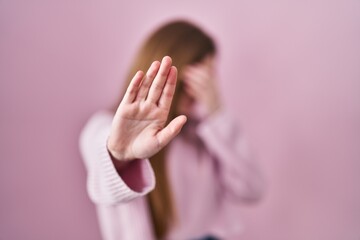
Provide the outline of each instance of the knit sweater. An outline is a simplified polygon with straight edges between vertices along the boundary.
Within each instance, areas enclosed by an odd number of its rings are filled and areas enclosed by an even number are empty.
[[[258,200],[263,193],[263,181],[254,160],[250,156],[244,136],[236,121],[225,111],[221,110],[200,123],[188,122],[184,127],[181,133],[170,143],[167,158],[167,168],[171,189],[173,193],[177,215],[177,223],[169,232],[166,239],[175,240],[183,240],[200,238],[208,235],[212,235],[222,239],[238,239],[244,229],[240,214],[241,206],[240,202]],[[112,122],[113,114],[104,110],[93,115],[87,122],[80,135],[80,149],[87,171],[87,189],[89,197],[96,206],[98,218],[103,239],[110,240],[120,240],[155,239],[146,196],[155,186],[156,178],[148,159],[137,159],[120,173],[118,173],[107,150],[106,144]]]

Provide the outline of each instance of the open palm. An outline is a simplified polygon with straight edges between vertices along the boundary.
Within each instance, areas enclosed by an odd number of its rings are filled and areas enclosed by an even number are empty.
[[[110,134],[107,145],[109,151],[113,157],[119,160],[130,160],[142,158],[148,158],[154,155],[173,139],[180,131],[186,121],[186,117],[182,115],[174,119],[165,127],[175,89],[177,78],[177,69],[172,65],[172,61],[170,57],[164,57],[161,63],[157,61],[153,62],[146,74],[139,70],[131,81],[125,94],[116,112],[113,120]]]

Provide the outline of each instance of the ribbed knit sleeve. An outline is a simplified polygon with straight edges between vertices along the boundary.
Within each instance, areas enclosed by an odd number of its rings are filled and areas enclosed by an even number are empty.
[[[130,167],[123,170],[124,176],[118,173],[108,152],[106,145],[112,121],[112,114],[106,111],[97,113],[91,117],[83,129],[80,136],[80,151],[87,170],[87,189],[90,199],[97,204],[115,204],[129,201],[135,198],[143,196],[152,190],[155,186],[155,179],[152,167],[147,159],[138,159],[133,161]]]
[[[264,189],[264,184],[262,176],[257,165],[251,157],[247,144],[239,125],[229,113],[223,109],[216,113],[200,123],[197,129],[197,133],[204,143],[210,153],[218,160],[220,171],[220,178],[225,188],[234,196],[246,200],[256,200],[260,198]]]

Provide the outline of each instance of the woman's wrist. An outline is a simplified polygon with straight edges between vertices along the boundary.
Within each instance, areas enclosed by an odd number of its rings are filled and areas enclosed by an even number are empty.
[[[107,146],[107,150],[115,167],[118,170],[116,171],[120,171],[122,170],[128,166],[130,161],[126,161],[118,152],[112,150],[109,146],[109,140],[106,145]]]

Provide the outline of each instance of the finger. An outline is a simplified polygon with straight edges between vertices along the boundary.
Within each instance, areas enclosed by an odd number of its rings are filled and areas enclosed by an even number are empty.
[[[197,64],[195,65],[187,65],[185,69],[187,71],[208,71],[207,65],[206,67],[204,64]]]
[[[123,98],[123,101],[127,103],[132,103],[135,99],[138,92],[139,86],[143,77],[144,73],[142,71],[138,71],[130,82],[130,83]]]
[[[160,148],[160,149],[167,145],[176,135],[178,135],[182,127],[183,127],[187,120],[186,116],[182,115],[181,115],[172,120],[169,124],[156,135]]]
[[[192,75],[186,76],[188,75],[184,75],[183,82],[184,80],[185,85],[192,86],[192,87],[201,88],[205,89],[208,88],[209,84],[211,84],[210,82],[205,80],[202,78],[198,76]]]
[[[160,62],[158,61],[154,61],[149,68],[145,76],[142,81],[140,88],[137,95],[136,100],[138,100],[145,99],[147,95],[152,82],[154,79],[158,71],[160,66]]]
[[[196,88],[201,88],[204,90],[215,87],[214,79],[212,75],[207,72],[203,73],[197,72],[192,72],[188,71],[184,73],[183,77],[184,81],[187,85],[192,85],[190,86],[197,85]]]
[[[164,57],[161,63],[160,68],[154,80],[151,85],[147,99],[153,103],[157,103],[162,92],[169,73],[171,67],[172,61],[170,57],[166,56],[167,57]]]
[[[169,73],[167,81],[166,80],[165,86],[161,94],[159,101],[159,107],[168,110],[170,109],[171,104],[174,94],[176,88],[177,76],[177,71],[176,67],[172,66]]]
[[[200,81],[205,83],[210,77],[211,76],[210,72],[203,68],[198,68],[190,67],[186,69],[187,70],[183,73],[186,78],[193,79]]]
[[[191,86],[187,85],[184,88],[185,92],[191,97],[195,99],[198,99],[200,95],[198,94],[199,92],[199,90]]]

